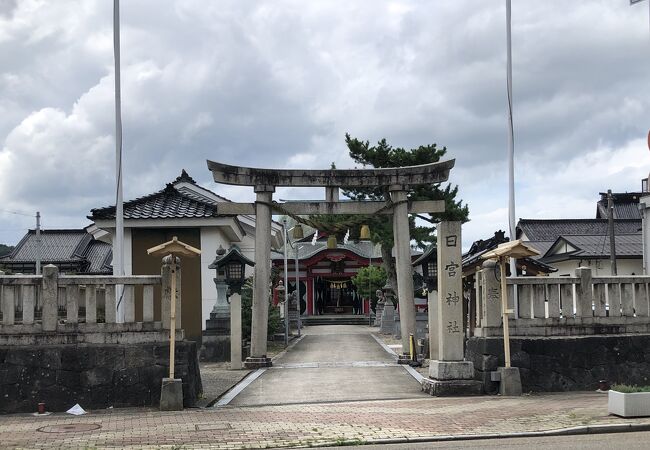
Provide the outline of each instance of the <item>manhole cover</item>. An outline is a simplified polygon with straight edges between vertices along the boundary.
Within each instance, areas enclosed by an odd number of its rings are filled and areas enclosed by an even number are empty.
[[[67,433],[84,432],[96,430],[102,427],[98,424],[88,423],[77,423],[75,424],[67,424],[51,425],[42,427],[38,429],[38,431],[48,433]]]

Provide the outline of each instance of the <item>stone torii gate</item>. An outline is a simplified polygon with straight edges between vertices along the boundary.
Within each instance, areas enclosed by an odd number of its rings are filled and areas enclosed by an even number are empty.
[[[399,308],[403,350],[409,350],[409,334],[416,335],[416,314],[414,302],[408,213],[439,213],[445,210],[444,201],[407,201],[407,190],[413,186],[446,182],[456,160],[451,160],[423,165],[393,168],[309,170],[295,169],[265,169],[234,166],[207,160],[207,165],[217,183],[253,187],[256,194],[256,203],[218,203],[218,213],[230,215],[256,215],[255,240],[255,258],[251,340],[251,356],[246,359],[245,366],[249,368],[267,367],[272,365],[267,355],[267,327],[269,302],[270,252],[271,218],[273,209],[296,215],[333,214],[393,214],[393,222]],[[273,201],[273,193],[278,186],[302,187],[326,187],[326,201],[316,201],[277,203]],[[391,202],[373,201],[339,201],[339,188],[379,187],[388,187]]]

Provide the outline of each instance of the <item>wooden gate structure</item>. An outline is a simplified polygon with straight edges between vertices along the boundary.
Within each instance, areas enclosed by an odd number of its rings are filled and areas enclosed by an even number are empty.
[[[445,211],[444,201],[408,201],[407,191],[413,186],[439,183],[447,181],[456,160],[451,160],[415,166],[391,168],[310,170],[294,169],[267,169],[234,166],[207,160],[207,165],[217,183],[253,187],[257,200],[253,203],[218,203],[218,213],[226,215],[256,215],[255,240],[255,259],[251,340],[251,356],[246,359],[245,366],[251,368],[271,366],[271,360],[267,357],[268,285],[270,269],[271,218],[273,211],[295,215],[359,214],[363,215],[392,214],[394,235],[398,298],[403,349],[409,350],[409,334],[416,336],[416,315],[414,303],[408,213],[440,213]],[[278,186],[297,187],[325,187],[326,201],[294,201],[282,203],[274,202],[272,196]],[[390,193],[390,201],[339,201],[339,188],[371,188],[386,187]]]

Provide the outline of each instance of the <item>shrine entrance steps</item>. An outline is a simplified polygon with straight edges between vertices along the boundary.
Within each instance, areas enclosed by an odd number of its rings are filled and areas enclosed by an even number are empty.
[[[329,325],[368,325],[369,320],[367,315],[337,314],[332,314],[330,315],[321,315],[309,316],[301,318],[302,324],[306,326]]]

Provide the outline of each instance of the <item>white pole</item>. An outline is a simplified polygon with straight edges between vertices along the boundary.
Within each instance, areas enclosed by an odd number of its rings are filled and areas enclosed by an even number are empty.
[[[114,31],[115,94],[116,144],[116,209],[115,216],[116,220],[115,241],[113,248],[114,253],[113,258],[113,274],[116,276],[124,276],[124,235],[123,212],[122,171],[122,134],[121,111],[120,63],[120,39],[119,16],[119,0],[114,0],[114,15],[113,19]],[[123,286],[119,285],[116,290],[117,300],[117,322],[124,322],[124,308],[121,303],[123,296]]]
[[[283,308],[284,312],[285,336],[285,346],[288,346],[289,324],[288,293],[288,276],[287,257],[288,235],[287,237],[286,219],[284,219],[283,222],[284,248],[284,288],[285,286],[284,294],[285,295]]]
[[[35,272],[36,276],[41,274],[42,245],[41,238],[40,217],[40,213],[38,210],[36,213],[36,227],[35,231],[36,237],[36,253]]]
[[[512,63],[511,40],[511,0],[506,0],[506,19],[507,41],[507,104],[508,152],[508,175],[509,197],[509,204],[508,208],[509,216],[509,228],[511,241],[516,240],[515,207],[514,176],[514,133],[513,118],[512,95]],[[516,266],[516,260],[510,257],[510,262],[511,276],[515,277],[517,275]],[[515,300],[515,310],[517,310],[517,303]]]
[[[296,305],[297,313],[297,319],[298,337],[301,333],[301,309],[300,296],[300,292],[299,285],[300,287],[299,276],[299,259],[298,250],[299,246],[298,242],[295,242],[295,248],[294,246],[295,256],[295,275],[296,293],[297,307]]]
[[[369,266],[368,272],[369,280],[368,289],[369,287],[369,294],[368,301],[369,299],[368,308],[368,313],[369,321],[367,325],[372,326],[371,310],[372,296],[372,284],[371,280],[372,266],[372,259],[374,247],[372,241],[373,240],[369,240],[370,245]]]

